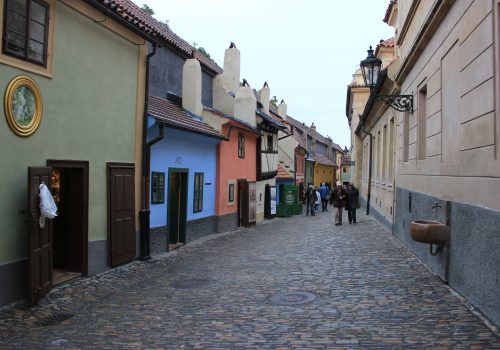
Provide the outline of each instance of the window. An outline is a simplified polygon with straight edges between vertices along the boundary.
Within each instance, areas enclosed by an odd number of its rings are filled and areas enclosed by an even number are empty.
[[[268,151],[272,152],[274,149],[274,142],[273,142],[274,140],[273,135],[268,134],[267,137],[267,151]]]
[[[203,195],[204,177],[204,173],[195,173],[194,180],[194,197],[193,212],[196,213],[201,212],[203,209]]]
[[[403,162],[408,162],[409,158],[409,113],[405,112],[403,116]]]
[[[427,98],[427,86],[425,85],[419,90],[418,99],[418,111],[417,109],[418,117],[418,159],[422,160],[426,158],[426,137],[427,139],[426,130],[426,124],[427,120],[426,116],[427,110],[426,112]]]
[[[395,128],[395,124],[394,119],[393,117],[390,121],[389,138],[389,148],[388,153],[389,151],[388,160],[388,182],[392,184],[394,177],[394,150]]]
[[[347,167],[343,167],[343,173],[347,173],[348,171],[347,172]]]
[[[228,203],[226,204],[230,205],[234,204],[235,200],[235,190],[236,182],[233,180],[232,180],[228,182]]]
[[[154,204],[163,204],[164,202],[165,177],[165,173],[161,172],[152,172],[151,191],[151,203]]]
[[[387,133],[387,125],[385,125],[384,124],[382,138],[383,136],[382,143],[382,167],[381,172],[382,170],[381,180],[384,184],[386,182],[387,178],[387,158],[388,154]]]
[[[23,60],[32,62],[39,65],[46,66],[47,62],[48,30],[49,7],[46,2],[39,0],[6,0],[4,19],[3,46],[3,53]]]
[[[238,157],[241,158],[245,158],[245,138],[243,133],[239,133],[238,138]]]

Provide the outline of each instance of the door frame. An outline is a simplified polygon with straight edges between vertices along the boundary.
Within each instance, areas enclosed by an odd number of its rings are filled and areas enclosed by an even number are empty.
[[[48,159],[46,162],[47,166],[54,168],[74,169],[82,170],[83,174],[83,194],[82,217],[83,226],[82,229],[82,249],[81,253],[83,258],[82,265],[82,275],[87,277],[88,273],[88,223],[89,201],[89,161],[63,160]]]
[[[185,218],[181,224],[183,228],[183,233],[179,235],[179,239],[180,243],[187,243],[187,226],[188,208],[189,186],[189,168],[180,168],[168,167],[168,179],[166,188],[167,192],[167,234],[168,232],[167,239],[168,244],[170,244],[170,236],[171,232],[170,227],[171,224],[170,219],[170,212],[171,208],[170,199],[170,177],[172,173],[177,173],[186,174],[186,182],[185,189],[180,188],[181,196],[185,196],[185,209],[184,207],[185,214]],[[181,237],[183,238],[183,242],[181,241]],[[181,203],[178,204],[181,205]],[[168,251],[168,245],[167,248]]]

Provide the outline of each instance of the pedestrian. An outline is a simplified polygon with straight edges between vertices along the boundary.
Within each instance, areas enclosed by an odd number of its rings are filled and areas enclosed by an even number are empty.
[[[311,216],[315,216],[315,203],[317,199],[316,191],[313,185],[310,185],[309,200],[309,208]]]
[[[348,218],[349,224],[353,223],[356,224],[356,211],[358,204],[359,197],[359,193],[358,189],[354,186],[352,182],[350,182],[346,190],[346,208],[348,212]]]
[[[306,216],[308,216],[310,211],[310,199],[311,193],[313,186],[310,184],[307,189],[305,193],[306,209]]]
[[[319,190],[321,198],[322,207],[322,211],[324,212],[327,211],[329,195],[329,189],[326,185],[325,183],[322,183],[320,188]]]
[[[315,213],[318,213],[319,209],[319,205],[321,201],[321,197],[318,187],[315,187],[316,200],[315,203]]]
[[[330,203],[336,208],[335,217],[335,226],[342,225],[342,212],[343,208],[345,205],[345,190],[340,181],[338,181],[336,186],[332,191],[330,198]]]

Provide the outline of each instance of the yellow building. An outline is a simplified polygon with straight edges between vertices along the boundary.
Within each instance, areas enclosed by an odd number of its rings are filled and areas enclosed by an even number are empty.
[[[334,183],[335,179],[334,177],[336,169],[335,163],[331,160],[325,156],[318,154],[312,156],[315,161],[314,168],[314,185],[319,186],[323,183],[329,184],[330,188]]]

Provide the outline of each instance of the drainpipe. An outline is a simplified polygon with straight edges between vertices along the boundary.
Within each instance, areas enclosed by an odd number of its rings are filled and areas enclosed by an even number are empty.
[[[372,146],[373,136],[370,132],[365,129],[364,122],[362,126],[362,131],[368,135],[370,136],[369,158],[369,171],[368,184],[367,199],[367,203],[366,214],[369,215],[370,204],[371,192],[371,187],[372,167]]]
[[[141,185],[141,209],[139,213],[140,229],[140,260],[147,260],[151,258],[150,253],[150,218],[149,195],[149,177],[150,155],[150,145],[147,141],[148,100],[149,90],[149,76],[150,60],[152,56],[156,54],[157,45],[153,42],[153,50],[147,55],[146,59],[145,96],[143,116],[142,147]],[[163,130],[161,129],[161,136],[163,136]]]

